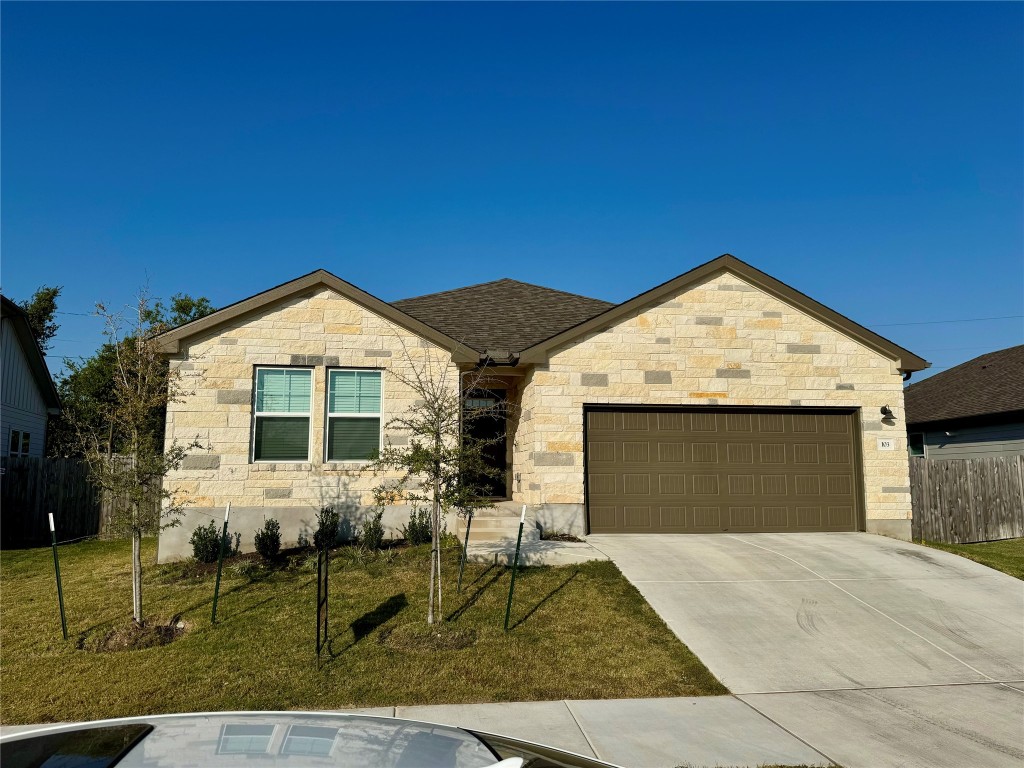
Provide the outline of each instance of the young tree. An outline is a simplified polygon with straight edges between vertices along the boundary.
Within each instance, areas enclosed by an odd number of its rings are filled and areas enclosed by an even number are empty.
[[[69,358],[64,360],[65,373],[56,383],[63,407],[63,413],[50,419],[47,431],[48,456],[81,456],[82,444],[78,436],[83,430],[93,434],[106,434],[109,452],[119,452],[122,448],[122,435],[115,425],[108,422],[106,416],[115,399],[114,385],[118,354],[117,346],[108,340],[94,355],[83,361],[77,361]],[[146,308],[143,326],[145,335],[149,336],[205,316],[215,311],[206,297],[194,298],[187,294],[174,294],[168,308],[159,301]],[[156,445],[163,445],[166,409],[163,404],[154,407],[148,417],[146,431],[153,433]],[[119,344],[133,344],[133,336],[120,339]]]
[[[414,508],[421,505],[430,511],[431,533],[430,575],[427,624],[443,619],[442,605],[440,543],[444,514],[453,509],[462,516],[490,504],[482,497],[488,479],[501,473],[485,461],[484,451],[489,441],[472,438],[464,427],[468,420],[492,416],[496,410],[507,411],[508,403],[501,403],[489,409],[470,409],[466,407],[466,394],[477,387],[486,377],[486,370],[459,373],[443,362],[427,357],[422,363],[413,361],[406,349],[405,366],[390,369],[389,374],[415,393],[414,404],[405,412],[389,420],[386,430],[408,434],[408,444],[401,446],[386,444],[373,466],[375,473],[397,472],[398,476],[383,481],[374,490],[375,503],[380,507],[404,500]]]
[[[106,397],[94,403],[95,411],[85,418],[82,412],[73,412],[71,422],[94,482],[116,502],[110,518],[111,533],[132,538],[133,616],[137,624],[143,624],[141,538],[176,523],[184,503],[182,494],[165,488],[162,481],[169,472],[178,468],[190,449],[203,447],[196,440],[187,445],[173,444],[166,449],[153,426],[153,413],[164,411],[168,403],[178,401],[185,394],[181,375],[157,353],[152,334],[164,326],[153,323],[153,308],[146,293],[141,292],[126,335],[124,317],[99,304],[96,311],[104,319],[107,342],[104,360],[110,372]]]
[[[27,314],[32,333],[44,354],[49,350],[50,342],[60,326],[53,320],[57,309],[57,300],[62,290],[62,286],[42,286],[36,290],[31,299],[20,302],[20,306]]]

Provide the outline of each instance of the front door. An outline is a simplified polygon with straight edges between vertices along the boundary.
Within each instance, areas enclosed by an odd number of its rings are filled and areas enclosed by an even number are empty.
[[[501,390],[488,390],[476,389],[467,393],[465,405],[464,433],[471,439],[480,441],[483,458],[487,465],[497,470],[493,475],[480,478],[481,495],[487,497],[505,498],[507,494],[506,481],[507,468],[506,435],[507,420],[506,409],[502,406],[505,402],[505,392]]]

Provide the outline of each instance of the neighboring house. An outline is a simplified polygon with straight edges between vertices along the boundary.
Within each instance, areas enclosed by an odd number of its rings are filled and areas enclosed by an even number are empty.
[[[488,390],[473,397],[505,397],[513,406],[504,446],[492,459],[506,474],[494,495],[527,505],[531,518],[546,527],[579,533],[871,531],[909,539],[911,512],[906,434],[902,421],[904,377],[929,363],[732,256],[725,255],[617,305],[506,279],[387,304],[321,269],[161,335],[162,350],[190,380],[194,393],[168,408],[167,439],[183,442],[197,437],[212,448],[192,458],[166,482],[190,495],[193,505],[180,527],[161,534],[160,560],[187,555],[190,531],[232,502],[232,526],[247,547],[266,516],[278,518],[286,541],[310,532],[319,505],[334,502],[355,526],[379,480],[364,467],[382,443],[404,444],[409,438],[386,427],[415,397],[395,373],[430,366],[455,384],[459,372],[488,366]],[[409,512],[400,506],[387,510],[392,528]]]
[[[19,456],[42,457],[45,451],[47,415],[60,413],[60,400],[46,364],[43,353],[33,335],[27,315],[23,309],[5,297],[0,296],[0,389],[0,448],[3,456]]]
[[[904,393],[909,451],[910,455],[939,460],[1003,456],[1024,454],[1024,344],[983,355],[907,387]]]

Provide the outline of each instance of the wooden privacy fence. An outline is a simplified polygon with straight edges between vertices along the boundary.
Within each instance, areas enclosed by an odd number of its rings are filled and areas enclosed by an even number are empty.
[[[101,514],[101,492],[90,482],[86,463],[76,459],[55,459],[20,457],[2,457],[0,461],[0,538],[4,547],[45,545],[50,540],[47,514],[53,512],[59,541],[99,534]]]
[[[964,543],[990,541],[1024,536],[1024,456],[1014,456],[934,461],[914,457],[910,463],[910,478],[913,512],[913,538],[945,543]]]

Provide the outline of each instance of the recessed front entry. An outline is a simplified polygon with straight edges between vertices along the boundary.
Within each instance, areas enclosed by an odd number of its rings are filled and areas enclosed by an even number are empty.
[[[854,413],[835,409],[684,409],[588,410],[586,414],[586,476],[589,529],[590,533],[705,533],[720,532],[861,531],[860,475]]]
[[[483,496],[494,498],[507,498],[507,447],[506,442],[507,420],[505,391],[476,389],[468,392],[465,400],[466,416],[464,423],[465,433],[474,439],[481,441],[483,458],[487,465],[497,470],[493,476],[484,477],[479,481],[483,491]]]

